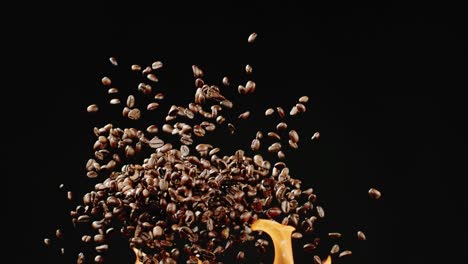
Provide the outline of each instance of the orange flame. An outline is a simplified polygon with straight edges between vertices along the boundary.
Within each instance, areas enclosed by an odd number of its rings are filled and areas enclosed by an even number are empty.
[[[295,228],[291,226],[283,225],[271,220],[258,219],[254,222],[251,227],[253,231],[263,231],[267,233],[272,239],[274,246],[275,253],[274,264],[294,264],[292,248],[291,235]],[[139,257],[143,258],[147,255],[138,249],[132,248],[136,256],[136,260],[135,264],[143,264]],[[326,260],[321,264],[332,264],[331,256],[328,256]],[[198,258],[198,264],[202,264],[202,263]]]

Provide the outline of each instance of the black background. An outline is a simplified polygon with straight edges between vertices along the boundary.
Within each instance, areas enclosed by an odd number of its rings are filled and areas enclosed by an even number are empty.
[[[266,107],[291,104],[304,93],[310,96],[307,115],[291,123],[302,135],[299,152],[288,154],[288,163],[294,176],[316,189],[327,213],[324,229],[343,232],[349,237],[341,245],[354,251],[354,255],[341,263],[462,263],[467,206],[463,179],[466,175],[465,133],[462,129],[466,110],[465,97],[460,94],[466,87],[466,38],[465,21],[460,7],[389,3],[385,5],[349,3],[302,3],[279,1],[254,4],[227,1],[223,4],[179,3],[169,6],[152,3],[132,6],[43,6],[18,9],[17,20],[4,23],[8,37],[6,52],[10,59],[5,62],[15,83],[3,86],[5,107],[4,152],[7,156],[6,171],[6,240],[15,254],[11,263],[70,263],[80,244],[69,228],[68,212],[71,206],[57,186],[62,183],[78,197],[94,184],[84,176],[84,164],[91,153],[92,127],[120,114],[112,109],[102,115],[90,118],[84,111],[88,104],[108,98],[99,81],[103,75],[118,76],[124,86],[129,79],[124,73],[132,63],[149,64],[158,58],[166,64],[161,74],[161,87],[169,95],[167,102],[187,102],[194,92],[190,66],[195,63],[204,69],[210,82],[219,83],[224,74],[245,82],[241,73],[246,62],[253,65],[257,89],[256,95],[239,103],[243,109],[255,109],[259,118]],[[229,139],[231,148],[247,147],[257,128],[272,125],[255,117],[239,127],[243,132]],[[58,248],[49,249],[42,246],[42,237],[51,236],[59,225],[67,230],[66,257],[58,257]],[[128,263],[129,254],[123,244],[110,252],[117,256],[113,263]],[[372,185],[384,192],[381,201],[368,199],[367,191]],[[247,45],[246,38],[253,30],[260,34],[254,46]],[[366,231],[368,242],[359,242],[353,237],[358,229]],[[116,55],[123,70],[115,70],[106,59]],[[316,143],[308,139],[316,130],[323,136]],[[312,263],[311,259],[296,259],[296,263]]]

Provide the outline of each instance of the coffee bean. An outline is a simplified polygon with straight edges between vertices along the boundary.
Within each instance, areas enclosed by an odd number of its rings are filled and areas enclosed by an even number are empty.
[[[96,246],[95,248],[98,253],[103,253],[108,251],[109,246],[106,244],[102,244],[104,245]]]
[[[245,253],[243,251],[239,251],[236,257],[237,260],[242,261],[245,259]]]
[[[332,233],[328,233],[328,236],[331,238],[338,239],[336,238],[341,238],[342,236],[342,234],[337,232],[330,232]]]
[[[285,112],[283,108],[281,107],[277,107],[276,109],[278,113],[278,115],[281,117],[279,118],[284,118],[285,116]]]
[[[276,140],[281,140],[281,139],[280,135],[275,132],[268,132],[268,133],[267,135],[272,138]]]
[[[362,241],[365,241],[366,239],[366,235],[363,233],[365,232],[359,231],[358,230],[357,235],[358,239]]]
[[[151,66],[153,70],[155,70],[159,69],[163,67],[163,63],[160,61],[156,61],[152,63],[152,66]]]
[[[119,99],[115,98],[110,100],[110,104],[114,105],[119,104],[121,103]]]
[[[87,112],[92,113],[97,112],[99,109],[97,105],[96,104],[92,104],[87,107]]]
[[[281,159],[285,159],[286,156],[285,155],[283,151],[278,151],[277,154],[278,158]]]
[[[230,134],[234,134],[236,129],[234,125],[231,123],[228,124],[228,129],[230,133]]]
[[[370,188],[368,192],[370,197],[374,199],[379,199],[381,196],[381,192],[378,190],[374,188]]]
[[[90,178],[96,178],[98,175],[98,173],[94,171],[88,171],[87,173],[87,177]]]
[[[254,151],[258,151],[260,147],[260,140],[256,138],[254,139],[253,140],[251,144],[251,149]]]
[[[309,253],[313,252],[316,248],[316,246],[312,243],[308,243],[303,246],[303,250],[308,253]]]
[[[149,126],[148,126],[146,130],[148,133],[152,133],[153,134],[158,132],[158,127],[155,125],[151,125]]]
[[[117,66],[118,66],[118,63],[116,58],[114,57],[110,57],[109,60],[110,61],[112,65]]]
[[[153,102],[147,105],[147,110],[150,111],[157,109],[159,106],[159,104],[155,102]]]
[[[131,70],[134,71],[141,71],[141,69],[142,69],[140,65],[135,64],[131,66]]]
[[[295,130],[291,130],[289,133],[289,138],[292,142],[297,143],[299,140],[299,135]]]
[[[288,126],[287,125],[286,123],[282,122],[280,122],[276,127],[276,129],[280,131],[281,130],[286,130]]]
[[[150,95],[152,91],[152,86],[148,84],[144,83],[140,83],[138,86],[138,91],[146,95]],[[146,77],[152,79],[152,81],[157,82],[157,78],[153,75],[152,76],[151,74]]]
[[[273,114],[274,112],[275,111],[271,108],[267,109],[265,112],[265,116],[269,116]]]
[[[115,94],[119,92],[117,88],[112,88],[108,89],[108,94]]]
[[[277,153],[281,148],[281,144],[277,142],[275,143],[274,143],[268,147],[268,151],[273,153]]]
[[[104,235],[100,234],[96,234],[94,237],[94,242],[98,243],[99,244],[103,243],[105,240],[105,239]]]
[[[151,73],[152,74],[148,74],[147,77],[147,78],[153,82],[158,82],[159,80],[156,75]]]
[[[297,115],[299,112],[298,108],[295,106],[293,106],[290,111],[290,115],[293,116]]]
[[[206,133],[204,129],[199,125],[195,125],[193,128],[193,132],[196,136],[201,137],[205,136],[205,132]]]
[[[311,138],[312,140],[317,139],[319,139],[320,135],[320,133],[319,132],[315,132]]]
[[[301,104],[303,103],[299,103],[294,107],[296,107],[299,113],[303,113],[306,112],[306,108],[305,105]]]
[[[316,208],[318,215],[320,218],[324,218],[325,217],[325,213],[323,208],[321,206],[317,206]]]
[[[307,96],[301,96],[298,101],[301,103],[307,103],[309,101],[309,97]]]
[[[101,255],[97,255],[96,257],[95,255],[94,262],[97,263],[104,263],[104,259]]]
[[[85,257],[83,253],[81,252],[80,252],[77,257],[77,264],[84,264],[85,262]]]
[[[245,70],[247,74],[251,74],[253,70],[251,66],[252,65],[247,64],[245,67]]]
[[[321,258],[319,256],[315,255],[314,255],[313,259],[315,264],[322,264]]]
[[[194,77],[198,78],[202,78],[203,76],[203,72],[198,66],[194,65],[192,65],[192,69]]]
[[[298,145],[295,141],[294,143],[293,140],[289,139],[288,142],[289,146],[294,149],[298,149],[299,146]]]
[[[248,80],[245,86],[245,93],[249,94],[255,92],[256,88],[256,83],[253,81],[249,80],[249,82]]]
[[[244,119],[244,120],[248,118],[249,118],[250,114],[250,111],[246,111],[244,112],[241,114],[240,114],[238,118],[240,119]]]
[[[101,81],[103,85],[108,86],[112,85],[110,84],[112,83],[110,78],[108,77],[103,77]]]
[[[46,246],[50,246],[51,244],[51,240],[49,238],[45,238],[43,241],[43,242]]]
[[[289,213],[290,209],[290,206],[289,201],[285,200],[284,199],[281,203],[281,209],[284,213],[288,214],[286,213]]]
[[[339,254],[339,258],[346,256],[352,255],[352,251],[348,250],[346,250],[344,251]]]
[[[302,234],[298,232],[295,232],[290,236],[294,239],[300,239],[304,236]]]
[[[144,67],[146,68],[142,70],[142,74],[144,74],[145,75],[150,73],[151,71],[152,73],[152,68],[150,66],[146,66],[148,67]]]
[[[63,234],[62,230],[58,229],[56,231],[56,237],[59,239],[63,238]]]
[[[226,86],[229,86],[230,85],[229,78],[227,77],[223,77],[222,83]]]
[[[73,193],[70,191],[68,191],[67,194],[67,199],[71,201],[73,198]]]
[[[132,120],[136,120],[140,119],[141,115],[141,113],[139,109],[137,108],[133,108],[135,109],[130,110],[130,112],[128,112],[128,118]]]
[[[135,106],[135,97],[133,95],[129,95],[127,98],[126,103],[127,107],[132,108]]]
[[[155,100],[163,100],[165,97],[163,93],[157,93],[154,97]]]
[[[336,245],[333,245],[330,251],[330,254],[335,254],[339,252],[340,248],[338,244],[334,244]]]
[[[257,36],[257,33],[254,32],[250,34],[248,38],[248,43],[252,43],[256,40]]]
[[[281,209],[277,207],[273,207],[269,209],[268,209],[266,213],[266,215],[272,218],[274,218],[280,215],[281,213]]]
[[[78,217],[77,222],[84,223],[84,222],[88,222],[90,221],[90,217],[87,215],[82,215]]]

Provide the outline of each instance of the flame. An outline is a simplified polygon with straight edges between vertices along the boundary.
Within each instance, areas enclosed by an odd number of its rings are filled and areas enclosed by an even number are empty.
[[[253,231],[263,231],[267,233],[272,239],[274,246],[275,253],[274,264],[294,264],[292,249],[291,235],[295,228],[291,226],[281,224],[271,220],[258,219],[253,223],[251,227]],[[136,256],[135,264],[143,264],[139,257],[144,258],[146,254],[133,246],[133,250]],[[331,256],[328,256],[326,260],[321,264],[332,264]],[[198,258],[198,264],[202,264],[202,263]]]

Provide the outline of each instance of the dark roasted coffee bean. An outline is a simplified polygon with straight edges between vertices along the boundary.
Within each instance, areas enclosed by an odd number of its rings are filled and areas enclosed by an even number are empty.
[[[301,103],[307,103],[309,101],[309,97],[307,96],[304,96],[300,97],[298,101]]]
[[[280,135],[275,132],[268,132],[268,133],[267,135],[272,138],[277,140],[281,140],[281,139]]]
[[[104,263],[104,258],[100,255],[96,255],[94,259],[94,262],[97,263]]]
[[[106,86],[110,86],[111,84],[112,83],[110,78],[108,77],[103,77],[101,80],[102,84]]]
[[[155,70],[159,69],[163,67],[163,63],[160,61],[156,61],[152,63],[152,66],[151,66],[153,70]]]
[[[245,119],[249,118],[250,115],[250,111],[245,111],[247,112],[242,112],[244,113],[240,114],[238,118],[241,119]]]
[[[147,105],[147,110],[150,111],[157,109],[159,106],[159,104],[155,102],[153,102]]]
[[[254,32],[250,34],[248,38],[248,43],[252,43],[255,42],[256,39],[258,35],[256,35],[258,34]]]
[[[379,199],[381,196],[381,192],[378,190],[374,188],[370,188],[368,192],[370,197],[374,199]]]
[[[58,229],[56,231],[56,237],[59,239],[63,238],[63,234],[62,230]]]
[[[344,250],[346,251],[342,251],[339,255],[339,258],[346,256],[352,255],[352,251],[348,250]]]
[[[358,230],[357,235],[358,239],[362,241],[365,241],[366,239],[366,235],[363,233],[365,232],[359,231]]]
[[[51,240],[49,238],[45,238],[43,241],[43,242],[46,246],[50,246],[51,244]]]
[[[132,71],[141,71],[141,69],[142,69],[140,65],[135,64],[131,66]]]
[[[337,232],[332,232],[327,234],[329,235],[328,236],[331,238],[341,238],[342,234]]]
[[[313,252],[316,248],[316,246],[312,243],[307,243],[309,244],[305,244],[303,247],[303,250],[308,253],[309,253]]]
[[[98,253],[103,253],[108,251],[109,246],[106,244],[102,244],[104,245],[96,246],[95,248]]]
[[[312,140],[319,139],[320,135],[320,133],[319,132],[315,132],[311,138]]]
[[[299,103],[295,106],[300,114],[301,113],[302,113],[306,111],[306,108],[304,104],[300,103]]]
[[[227,77],[223,77],[222,83],[226,86],[229,86],[230,85],[229,78]]]
[[[130,112],[128,112],[128,118],[133,119],[131,120],[136,120],[140,119],[141,115],[141,113],[139,109],[137,108],[133,108],[135,109],[130,110]]]
[[[203,76],[203,72],[198,66],[194,65],[192,65],[192,69],[194,77],[198,78],[202,78]]]
[[[153,82],[158,82],[159,80],[155,74],[150,73],[150,74],[147,75],[147,78]]]
[[[87,107],[87,112],[91,113],[96,112],[99,110],[98,106],[96,104],[92,104]]]
[[[273,153],[277,153],[281,148],[281,144],[277,142],[275,143],[274,143],[268,147],[268,151]]]
[[[80,252],[77,257],[77,264],[84,264],[85,262],[85,257],[83,253],[81,252]]]
[[[284,118],[285,116],[285,112],[283,108],[281,107],[277,107],[276,109],[278,113],[278,115],[281,117],[279,118]]]
[[[321,258],[319,256],[315,255],[314,255],[313,259],[315,264],[322,264]]]
[[[297,143],[299,140],[299,135],[295,130],[291,130],[289,133],[289,138],[292,142]]]
[[[251,144],[251,149],[254,151],[258,151],[260,147],[260,140],[256,138],[254,139],[253,140]]]
[[[298,232],[295,232],[291,235],[293,239],[300,239],[304,236],[302,234]]]
[[[335,254],[339,252],[340,248],[338,244],[334,244],[336,245],[333,245],[330,251],[330,254]]]
[[[281,122],[277,125],[276,129],[279,130],[284,130],[288,128],[286,127],[288,127],[286,123],[282,122]]]
[[[245,66],[245,70],[247,74],[251,74],[253,70],[252,66],[248,64]]]
[[[110,61],[112,65],[117,66],[118,66],[118,63],[116,58],[114,57],[110,57],[109,60]]]

